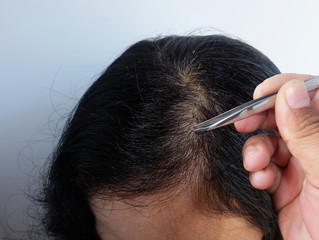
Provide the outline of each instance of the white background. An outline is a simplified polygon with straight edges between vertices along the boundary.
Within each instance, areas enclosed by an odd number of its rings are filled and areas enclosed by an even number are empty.
[[[118,0],[76,0],[72,1],[64,0],[47,1],[39,0],[0,0],[0,238],[6,236],[14,236],[21,240],[29,222],[33,222],[27,216],[31,202],[26,200],[26,194],[36,190],[39,182],[38,174],[51,151],[58,137],[66,115],[72,108],[85,90],[111,62],[116,57],[130,45],[139,40],[160,35],[200,33],[208,34],[224,32],[242,39],[263,52],[284,72],[319,74],[318,58],[319,54],[319,4],[317,0],[310,1],[248,0],[219,1],[209,0],[178,1],[168,0],[155,1],[145,0],[124,1]]]

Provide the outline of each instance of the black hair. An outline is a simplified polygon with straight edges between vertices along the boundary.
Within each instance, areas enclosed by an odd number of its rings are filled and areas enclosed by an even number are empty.
[[[95,219],[88,200],[95,195],[113,199],[129,199],[139,196],[164,192],[179,186],[192,188],[194,204],[204,211],[219,214],[233,214],[244,218],[250,223],[261,230],[265,239],[275,239],[280,235],[275,212],[269,194],[265,191],[256,190],[249,184],[248,173],[243,169],[241,153],[243,143],[252,135],[238,133],[233,126],[227,126],[202,134],[196,134],[193,130],[194,124],[199,123],[251,99],[255,87],[265,79],[280,72],[274,64],[260,52],[249,45],[241,41],[220,35],[208,36],[172,36],[141,41],[130,47],[108,67],[86,92],[69,118],[59,143],[54,151],[43,190],[43,200],[45,211],[43,222],[49,234],[57,239],[100,239],[95,228]]]

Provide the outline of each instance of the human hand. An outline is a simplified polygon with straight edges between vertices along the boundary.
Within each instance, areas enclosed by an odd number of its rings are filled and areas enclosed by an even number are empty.
[[[291,74],[280,74],[266,80],[255,89],[254,99],[278,90],[275,108],[235,123],[237,130],[241,132],[251,132],[257,129],[276,130],[279,135],[259,135],[251,137],[245,144],[243,150],[243,160],[245,169],[250,172],[250,182],[256,189],[266,189],[272,196],[274,205],[278,214],[278,222],[283,238],[288,240],[295,239],[301,240],[310,239],[319,239],[319,90],[314,90],[308,95],[303,81],[313,77],[309,75]]]

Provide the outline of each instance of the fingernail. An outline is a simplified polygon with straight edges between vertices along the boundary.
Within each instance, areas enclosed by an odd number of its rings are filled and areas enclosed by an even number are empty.
[[[259,174],[255,172],[252,172],[248,175],[250,175],[249,178],[249,179],[251,183],[254,182],[255,182],[256,174]]]
[[[247,169],[247,161],[251,155],[252,155],[256,152],[256,148],[252,146],[247,146],[244,152],[244,161],[243,159],[244,168]]]
[[[287,102],[290,107],[294,109],[305,107],[310,105],[310,99],[305,85],[304,82],[300,81],[297,81],[289,87],[286,91],[285,94]]]

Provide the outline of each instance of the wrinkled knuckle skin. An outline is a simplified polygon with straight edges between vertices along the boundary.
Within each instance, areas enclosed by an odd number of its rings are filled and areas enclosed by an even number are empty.
[[[289,145],[293,145],[302,143],[303,145],[308,144],[312,145],[316,143],[319,143],[319,116],[317,115],[311,115],[313,116],[308,116],[301,118],[303,120],[299,120],[301,121],[295,123],[296,129],[289,139]]]

